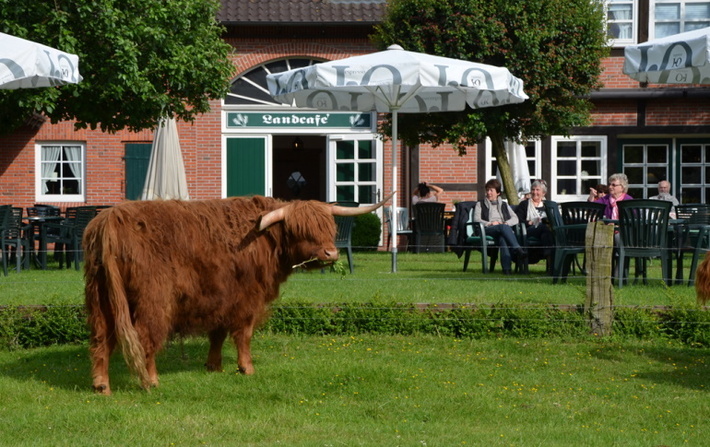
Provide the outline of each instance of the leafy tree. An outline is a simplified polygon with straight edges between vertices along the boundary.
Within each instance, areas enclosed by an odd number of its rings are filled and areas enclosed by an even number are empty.
[[[409,50],[506,67],[524,82],[524,88],[530,99],[520,104],[459,112],[400,115],[399,135],[409,145],[427,142],[436,146],[446,142],[456,145],[460,153],[465,153],[465,147],[476,143],[486,136],[490,137],[506,191],[516,191],[504,146],[505,139],[523,141],[556,134],[567,134],[572,127],[589,124],[591,105],[585,97],[593,90],[600,87],[601,60],[608,52],[601,1],[587,0],[391,0],[384,20],[376,29],[373,40],[380,49],[396,43]],[[518,203],[517,195],[509,194],[510,203]]]
[[[72,0],[37,1],[0,0],[0,31],[78,54],[83,81],[78,84],[49,88],[0,91],[0,132],[10,132],[35,113],[44,113],[53,122],[76,119],[76,128],[98,128],[111,132],[126,128],[136,130],[154,127],[161,115],[175,116],[185,121],[192,121],[196,116],[209,110],[209,100],[225,97],[234,68],[228,57],[231,47],[221,39],[222,28],[215,19],[219,4],[216,0]]]

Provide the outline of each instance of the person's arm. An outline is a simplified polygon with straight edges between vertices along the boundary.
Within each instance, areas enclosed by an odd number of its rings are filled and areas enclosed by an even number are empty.
[[[485,225],[487,225],[490,223],[487,221],[482,221],[481,218],[481,209],[482,205],[481,202],[477,202],[474,209],[473,220],[475,222],[481,222]]]
[[[437,195],[442,193],[444,192],[443,188],[441,188],[435,185],[427,183],[426,186],[427,186],[437,194]]]
[[[508,207],[508,211],[511,217],[504,223],[508,225],[509,226],[514,226],[518,224],[519,222],[518,215],[515,213],[510,205],[506,203],[505,202],[503,206]]]
[[[598,197],[598,193],[596,189],[591,187],[590,186],[589,191],[590,193],[588,198],[587,201],[590,202],[595,202]]]

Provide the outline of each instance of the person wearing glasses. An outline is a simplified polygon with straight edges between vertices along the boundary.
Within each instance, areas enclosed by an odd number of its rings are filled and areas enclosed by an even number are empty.
[[[518,224],[518,217],[507,202],[500,199],[501,189],[501,183],[496,179],[491,179],[485,185],[485,198],[477,202],[474,211],[473,221],[483,223],[486,235],[492,236],[499,247],[500,255],[500,262],[505,275],[513,274],[511,268],[512,264],[511,249],[520,261],[528,256],[527,251],[520,246],[512,227]]]
[[[540,247],[529,248],[528,255],[530,263],[536,263],[542,259],[546,260],[548,274],[552,272],[553,257],[554,251],[554,238],[549,226],[547,224],[547,218],[543,202],[547,191],[547,184],[545,180],[539,179],[532,182],[530,190],[530,197],[520,202],[515,211],[520,221],[526,223],[527,236],[536,239],[540,241]]]
[[[672,206],[670,214],[675,219],[676,212],[675,208],[679,203],[678,199],[673,196],[670,192],[671,188],[670,182],[666,180],[661,180],[658,184],[658,195],[652,196],[648,199],[658,200],[662,200],[672,202]]]
[[[618,212],[617,201],[626,200],[634,199],[627,193],[628,187],[628,179],[626,175],[622,173],[616,173],[609,176],[608,194],[600,198],[596,198],[597,192],[595,188],[590,188],[590,195],[588,200],[606,205],[603,217],[614,220],[618,220],[619,216]]]

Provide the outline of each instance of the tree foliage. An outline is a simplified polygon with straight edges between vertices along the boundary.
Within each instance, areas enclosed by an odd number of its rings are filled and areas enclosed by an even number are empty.
[[[591,105],[586,97],[591,91],[600,87],[601,60],[608,52],[606,40],[602,2],[586,0],[390,0],[385,18],[372,36],[375,43],[381,49],[396,43],[409,50],[506,67],[524,82],[524,89],[531,99],[521,104],[451,113],[403,114],[399,116],[399,135],[407,144],[430,143],[436,146],[445,143],[455,144],[460,153],[486,136],[490,136],[500,167],[505,189],[515,191],[503,145],[505,139],[522,141],[558,134],[568,134],[570,128],[589,124]]]
[[[10,132],[35,113],[43,113],[54,122],[74,119],[78,128],[100,128],[104,131],[114,132],[121,129],[137,130],[154,127],[161,115],[176,116],[186,122],[209,110],[209,100],[225,97],[234,68],[228,57],[231,47],[221,39],[222,28],[215,19],[219,3],[215,0],[73,0],[35,1],[0,0],[0,31],[55,47],[79,55],[83,81],[78,84],[52,88],[0,91],[0,131]]]

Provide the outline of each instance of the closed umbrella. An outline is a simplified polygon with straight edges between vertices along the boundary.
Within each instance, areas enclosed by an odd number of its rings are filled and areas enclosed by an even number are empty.
[[[148,170],[142,195],[141,200],[170,199],[189,200],[189,195],[185,171],[175,119],[171,118],[163,118],[156,129],[149,162]]]
[[[0,89],[13,89],[47,87],[80,82],[82,78],[79,72],[79,57],[41,44],[2,33],[0,33]]]
[[[505,68],[403,50],[399,45],[392,45],[386,51],[316,64],[310,66],[268,75],[267,80],[270,94],[278,101],[286,104],[322,110],[351,111],[375,111],[392,113],[392,177],[393,191],[397,182],[397,113],[426,113],[464,110],[467,105],[472,108],[488,107],[523,102],[527,97],[523,90],[523,83]],[[396,273],[397,255],[397,243],[392,245],[392,271]],[[396,242],[396,213],[392,213],[391,227],[395,232],[394,237]],[[396,204],[396,195],[392,202]]]
[[[625,57],[623,71],[627,75],[641,82],[659,84],[710,84],[710,27],[707,27],[648,41],[640,44],[626,46],[624,52]]]

